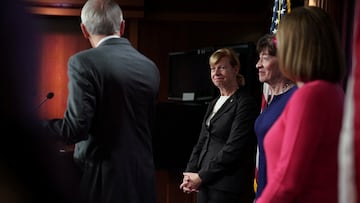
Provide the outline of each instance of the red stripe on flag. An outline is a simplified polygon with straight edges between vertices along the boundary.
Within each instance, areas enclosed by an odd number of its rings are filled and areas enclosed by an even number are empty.
[[[344,111],[344,117],[339,146],[339,203],[360,203],[360,136],[360,3],[356,1],[355,15],[354,15],[352,53],[352,66],[348,81],[347,88]]]
[[[354,121],[353,128],[354,126],[353,134],[354,132],[355,154],[355,164],[356,190],[356,194],[360,195],[360,185],[359,187],[360,181],[360,3],[357,1],[356,14],[357,18],[354,22],[356,30],[355,29],[354,36],[353,63],[354,63],[352,72],[354,85],[353,87],[354,115]],[[357,202],[360,203],[360,198],[357,196]]]

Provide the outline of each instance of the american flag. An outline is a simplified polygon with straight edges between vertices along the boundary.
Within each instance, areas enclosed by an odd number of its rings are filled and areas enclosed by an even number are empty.
[[[273,12],[270,29],[270,33],[274,34],[277,32],[277,28],[279,23],[282,16],[291,11],[291,7],[290,0],[274,0]],[[266,107],[267,101],[270,94],[270,90],[268,85],[267,83],[263,83],[263,92],[261,106],[261,111]],[[256,173],[254,187],[256,188],[257,186],[256,181],[257,177],[258,157],[257,155],[256,162],[256,166],[255,175]],[[259,154],[258,150],[256,154]]]
[[[277,32],[277,28],[281,18],[287,13],[289,13],[291,10],[291,1],[289,0],[274,0],[273,13],[271,21],[270,32],[270,33],[274,34]],[[269,89],[268,84],[264,83],[263,86],[262,108],[263,109],[266,105],[268,97],[270,93]]]
[[[273,10],[273,14],[271,22],[270,32],[274,34],[277,32],[277,28],[280,20],[282,17],[282,16],[291,11],[291,5],[290,0],[275,0],[274,3]]]
[[[352,52],[352,63],[351,72],[348,79],[347,84],[342,131],[340,136],[339,153],[339,203],[360,203],[360,129],[360,2],[356,1],[354,20],[353,27]]]

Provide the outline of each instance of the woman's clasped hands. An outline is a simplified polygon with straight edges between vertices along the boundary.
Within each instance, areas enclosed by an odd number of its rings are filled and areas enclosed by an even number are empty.
[[[201,179],[198,173],[186,172],[184,172],[183,175],[183,181],[180,186],[180,189],[183,190],[184,193],[189,194],[193,192],[198,192],[198,189],[201,183]]]

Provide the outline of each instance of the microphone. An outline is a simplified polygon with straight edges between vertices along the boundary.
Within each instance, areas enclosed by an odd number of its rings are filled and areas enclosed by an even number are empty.
[[[46,96],[47,99],[52,99],[54,97],[54,93],[53,92],[49,92]]]
[[[38,110],[43,104],[44,103],[48,100],[53,98],[54,97],[54,93],[52,92],[48,92],[47,94],[42,100],[37,107]]]

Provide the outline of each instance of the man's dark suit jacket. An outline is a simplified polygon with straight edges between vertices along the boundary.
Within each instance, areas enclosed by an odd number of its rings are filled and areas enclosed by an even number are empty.
[[[45,125],[53,134],[65,138],[68,143],[76,143],[74,157],[82,167],[83,173],[81,183],[82,196],[85,203],[104,203],[115,202],[138,203],[156,203],[155,170],[153,160],[151,128],[157,99],[160,79],[158,68],[153,62],[133,48],[126,38],[112,38],[105,41],[97,47],[82,51],[70,57],[68,64],[69,90],[67,107],[63,119],[55,119],[48,121]]]
[[[194,147],[187,166],[186,171],[193,172],[197,172],[202,180],[201,187],[205,187],[233,193],[240,195],[244,202],[253,202],[254,198],[254,179],[255,167],[256,145],[256,137],[254,131],[254,123],[256,118],[259,113],[259,109],[255,100],[251,97],[242,89],[238,89],[235,94],[229,97],[223,105],[211,119],[209,127],[205,124],[208,117],[211,113],[218,98],[210,103],[206,112],[197,144]]]

